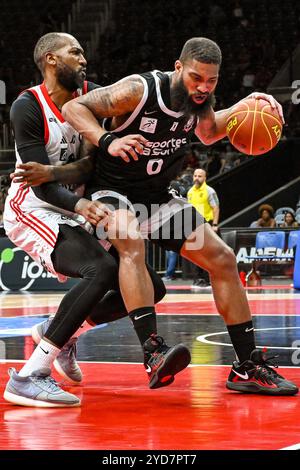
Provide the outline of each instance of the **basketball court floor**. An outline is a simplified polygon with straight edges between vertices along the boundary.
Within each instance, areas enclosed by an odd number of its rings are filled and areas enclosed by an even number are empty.
[[[169,285],[165,299],[157,307],[159,332],[169,343],[182,342],[189,346],[192,356],[192,364],[177,377],[171,386],[155,390],[148,389],[147,378],[143,367],[141,350],[128,318],[90,330],[79,339],[78,358],[84,374],[83,385],[75,386],[64,385],[66,389],[82,399],[81,408],[57,409],[41,409],[14,406],[3,400],[3,391],[8,378],[7,367],[14,367],[18,370],[35,348],[29,332],[31,327],[55,312],[63,293],[1,293],[0,298],[0,450],[133,450],[189,450],[249,450],[300,449],[300,394],[292,397],[271,397],[237,393],[226,389],[225,384],[234,354],[222,320],[217,313],[210,289],[194,291],[188,285]],[[269,355],[278,354],[279,371],[300,386],[300,292],[295,291],[288,285],[267,285],[261,288],[249,288],[247,293],[253,314],[258,346],[267,346]],[[53,376],[60,380],[55,371]]]

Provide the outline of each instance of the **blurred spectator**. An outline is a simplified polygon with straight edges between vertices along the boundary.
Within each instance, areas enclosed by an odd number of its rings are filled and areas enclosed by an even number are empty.
[[[175,192],[175,195],[184,197],[186,195],[187,189],[181,180],[182,179],[178,176],[179,177],[175,180],[171,181],[169,188],[170,193],[171,192]]]
[[[163,281],[168,281],[173,280],[176,278],[175,273],[178,256],[178,255],[176,252],[172,251],[166,251],[167,261],[167,268],[165,276],[161,279],[163,279]]]
[[[243,77],[242,84],[243,88],[244,86],[245,92],[246,94],[250,94],[254,89],[255,74],[253,72],[251,67],[249,67],[246,71]]]
[[[218,27],[225,23],[227,18],[225,13],[221,6],[213,2],[210,2],[209,11],[209,22],[210,24]]]
[[[251,223],[250,227],[253,228],[261,228],[268,227],[272,228],[276,226],[276,222],[274,216],[274,210],[272,206],[267,204],[261,204],[258,209],[259,219]]]
[[[166,274],[162,277],[163,281],[170,281],[176,279],[175,272],[178,258],[178,254],[175,252],[170,250],[166,250]],[[182,182],[180,177],[177,178],[179,179],[171,181],[169,188],[169,191],[175,193],[175,195],[180,197],[185,197],[187,192],[187,186]]]
[[[46,11],[40,15],[39,28],[39,32],[40,36],[41,36],[49,32],[56,31],[59,29],[58,23],[56,18],[51,11],[48,10]]]
[[[235,4],[234,8],[232,12],[233,13],[233,17],[239,20],[240,21],[243,16],[243,10],[240,4],[240,1],[236,1]]]
[[[220,152],[216,151],[211,151],[208,155],[206,170],[207,176],[210,178],[220,173],[226,162],[225,161],[224,157]]]
[[[191,146],[187,146],[185,154],[185,163],[186,167],[193,169],[197,168],[199,165],[198,155],[197,153]]]
[[[299,225],[295,218],[295,213],[290,211],[286,211],[284,215],[284,222],[281,224],[278,225],[281,227],[299,227]]]
[[[240,155],[237,151],[233,151],[233,147],[229,144],[227,144],[225,148],[225,153],[223,150],[220,155],[220,160],[222,164],[222,166],[219,173],[223,173],[232,169],[240,164]]]

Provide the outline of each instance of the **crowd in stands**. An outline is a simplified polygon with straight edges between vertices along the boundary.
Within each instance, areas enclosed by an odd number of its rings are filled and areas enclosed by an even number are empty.
[[[273,228],[277,227],[286,228],[296,228],[300,226],[300,203],[295,211],[292,207],[283,207],[279,208],[275,211],[271,205],[267,204],[261,204],[258,209],[258,214],[259,218],[251,223],[250,228]]]
[[[276,8],[271,8],[268,0],[202,0],[190,0],[187,7],[186,1],[182,0],[161,2],[157,0],[151,1],[140,0],[137,15],[135,3],[130,0],[123,0],[122,5],[105,35],[100,42],[98,56],[97,73],[104,84],[109,84],[130,73],[137,73],[154,69],[171,70],[181,46],[190,36],[206,36],[218,42],[222,48],[223,58],[220,79],[216,93],[217,109],[226,108],[255,90],[265,92],[272,79],[281,67],[291,56],[300,39],[300,4],[287,0],[283,2],[276,2]],[[286,120],[287,124],[284,129],[284,137],[300,137],[300,114],[297,106],[290,101],[285,104]],[[131,26],[127,28],[129,17]]]
[[[223,58],[219,84],[216,93],[217,109],[226,108],[253,91],[266,91],[271,80],[291,54],[300,41],[300,4],[289,0],[276,4],[276,8],[269,8],[268,0],[190,0],[187,7],[186,0],[166,0],[162,2],[158,0],[140,0],[138,6],[130,0],[122,0],[121,4],[117,2],[112,2],[113,11],[108,27],[100,38],[98,50],[94,59],[90,61],[88,70],[89,78],[103,85],[109,84],[131,73],[137,73],[154,69],[171,70],[183,44],[189,37],[202,35],[217,41],[222,48]],[[11,103],[21,90],[40,82],[40,76],[33,63],[32,56],[28,51],[32,51],[36,41],[41,35],[59,28],[71,10],[72,0],[25,0],[21,3],[16,0],[2,0],[0,27],[0,79],[5,82],[7,90],[7,103]],[[287,125],[283,132],[287,137],[300,136],[300,124],[299,107],[287,101],[285,108]],[[21,35],[15,34],[17,24]],[[4,111],[4,120],[9,116]]]

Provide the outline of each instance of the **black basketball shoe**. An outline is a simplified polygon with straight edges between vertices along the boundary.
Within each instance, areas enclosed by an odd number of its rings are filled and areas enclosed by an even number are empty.
[[[255,349],[251,354],[249,359],[240,364],[238,362],[234,362],[226,384],[227,389],[243,392],[270,395],[295,395],[298,391],[298,387],[293,383],[287,380],[276,372],[274,368],[279,367],[271,361],[278,356],[267,358],[262,350]]]
[[[152,334],[148,340],[143,344],[144,354],[144,365],[149,377],[149,388],[154,389],[166,386],[170,384],[174,381],[174,376],[182,370],[187,367],[190,362],[191,358],[190,352],[182,343],[169,348],[165,343],[162,337],[155,334]]]

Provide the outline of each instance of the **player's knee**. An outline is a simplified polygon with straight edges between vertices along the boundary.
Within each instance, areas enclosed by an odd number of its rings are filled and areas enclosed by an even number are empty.
[[[107,254],[107,256],[103,256],[103,253],[94,253],[92,257],[87,261],[82,271],[82,274],[84,278],[92,280],[93,279],[98,279],[104,276],[108,280],[113,279],[118,276],[118,266],[114,258]]]
[[[215,253],[214,257],[211,261],[211,268],[210,272],[214,272],[215,270],[219,271],[221,270],[223,274],[225,271],[232,272],[235,270],[236,266],[236,258],[234,253],[232,249],[225,245],[221,245]]]
[[[124,259],[139,260],[141,257],[144,261],[144,255],[145,251],[144,244],[144,240],[140,238],[135,239],[129,238],[128,238],[124,240],[118,240],[117,244],[113,243],[118,252],[120,258]]]
[[[135,239],[140,237],[139,225],[138,221],[134,215],[130,211],[120,210],[115,213],[115,217],[111,220],[107,227],[107,235],[110,240],[116,242],[129,239]]]

